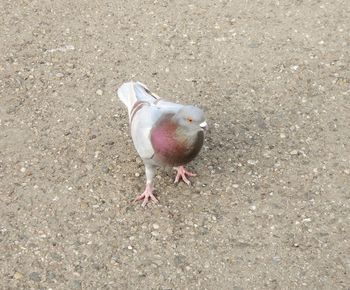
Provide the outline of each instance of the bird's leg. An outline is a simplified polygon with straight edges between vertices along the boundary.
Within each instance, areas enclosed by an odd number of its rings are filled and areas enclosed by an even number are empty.
[[[176,175],[174,183],[175,183],[179,182],[180,178],[188,185],[190,185],[190,182],[186,176],[195,176],[197,175],[186,170],[184,166],[175,167],[176,171],[177,169],[177,175]]]
[[[138,201],[143,200],[142,205],[142,207],[145,207],[148,203],[150,200],[155,203],[158,203],[158,201],[156,197],[153,194],[154,189],[152,183],[155,174],[154,169],[155,168],[151,165],[145,164],[145,168],[147,181],[145,190],[141,195],[137,196],[134,200],[134,202]]]

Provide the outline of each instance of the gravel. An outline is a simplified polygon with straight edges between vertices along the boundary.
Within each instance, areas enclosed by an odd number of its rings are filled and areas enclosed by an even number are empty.
[[[147,2],[125,1],[1,1],[0,8],[0,237],[0,289],[348,289],[350,284],[349,232],[350,142],[349,120],[350,116],[350,49],[350,8],[346,1],[155,1]],[[209,129],[202,152],[188,167],[199,176],[191,178],[192,186],[173,184],[174,172],[171,168],[158,170],[155,187],[161,205],[143,209],[131,200],[144,189],[144,168],[131,143],[125,107],[115,97],[118,86],[131,79],[141,81],[160,96],[174,101],[201,106],[206,112]]]

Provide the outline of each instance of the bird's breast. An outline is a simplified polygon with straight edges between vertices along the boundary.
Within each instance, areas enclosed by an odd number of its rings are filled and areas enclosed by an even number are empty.
[[[204,135],[203,131],[199,131],[192,136],[181,136],[178,132],[175,124],[167,124],[165,125],[154,128],[151,132],[151,142],[155,152],[154,159],[164,165],[177,166],[185,164],[189,162],[195,158],[199,152],[203,144],[204,140]]]

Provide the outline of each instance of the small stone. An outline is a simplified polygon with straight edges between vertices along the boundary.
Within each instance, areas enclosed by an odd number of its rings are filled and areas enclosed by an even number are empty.
[[[77,280],[73,280],[74,281],[71,281],[70,285],[71,287],[69,288],[73,289],[77,289],[75,290],[82,289],[81,281]]]
[[[104,173],[108,173],[109,171],[109,169],[107,165],[102,165],[101,167],[101,171]]]
[[[135,175],[137,177],[141,176],[140,175],[140,173],[136,172]]]
[[[251,42],[253,43],[248,44],[248,47],[252,48],[256,48],[259,47],[260,44],[255,42]]]
[[[23,278],[23,275],[21,273],[17,272],[14,274],[14,278],[17,280],[19,280]]]
[[[23,173],[27,170],[25,169],[27,168],[23,167],[19,170]]]
[[[56,261],[58,262],[62,261],[63,258],[62,257],[60,254],[54,252],[50,254],[51,258]]]
[[[132,250],[133,248],[130,244],[128,247],[129,250]]]
[[[345,174],[349,175],[350,174],[350,170],[349,169],[345,169],[344,172]]]
[[[247,163],[251,165],[256,165],[258,162],[258,160],[248,160]]]
[[[56,276],[54,272],[48,271],[46,275],[46,279],[48,280],[52,280],[55,279]]]
[[[89,204],[85,202],[81,202],[80,205],[80,207],[81,209],[85,209],[89,207]]]
[[[64,76],[64,74],[59,72],[59,73],[56,74],[56,77],[59,78],[63,78]]]
[[[286,139],[286,135],[283,133],[281,133],[280,136],[280,138],[284,139],[285,137]]]
[[[159,229],[159,225],[155,223],[152,225],[155,230]]]
[[[250,206],[250,209],[253,211],[257,210],[256,209],[256,207],[257,206],[254,205]]]
[[[151,232],[152,236],[156,237],[159,236],[159,232],[155,231],[153,231]]]
[[[289,153],[292,155],[297,155],[298,154],[298,150],[293,150]]]
[[[29,279],[36,282],[40,282],[41,281],[41,277],[39,273],[37,272],[33,272],[29,274]]]
[[[96,92],[97,95],[102,96],[103,95],[103,91],[100,89],[99,88]]]
[[[157,266],[162,266],[163,265],[163,261],[159,259],[155,259],[154,262]]]
[[[240,186],[237,184],[233,184],[232,187],[234,188],[238,188]]]

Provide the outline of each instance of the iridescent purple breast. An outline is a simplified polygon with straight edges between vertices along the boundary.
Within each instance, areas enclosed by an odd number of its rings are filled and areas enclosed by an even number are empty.
[[[177,124],[168,120],[164,120],[157,124],[151,131],[151,143],[155,152],[153,159],[159,162],[166,165],[175,166],[183,165],[189,162],[196,157],[200,150],[203,144],[204,138],[203,130],[198,132],[193,136],[187,137],[183,134],[181,134],[181,130],[178,130]]]

